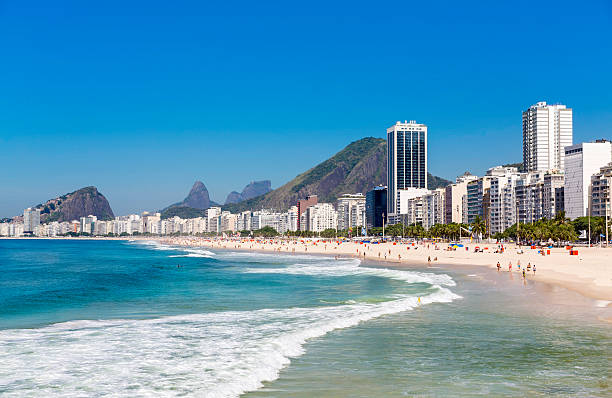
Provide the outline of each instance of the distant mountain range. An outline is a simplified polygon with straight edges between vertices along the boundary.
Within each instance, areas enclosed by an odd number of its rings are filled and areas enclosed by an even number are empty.
[[[326,161],[303,173],[279,188],[254,198],[235,203],[229,203],[223,206],[224,210],[235,212],[268,208],[284,210],[297,203],[298,199],[304,198],[309,195],[319,195],[319,202],[334,202],[341,195],[347,193],[365,192],[380,184],[386,185],[387,153],[387,147],[386,140],[372,137],[367,137],[352,143]],[[428,189],[434,189],[451,184],[448,180],[428,174]]]
[[[262,181],[254,181],[250,183],[245,187],[241,193],[233,191],[229,194],[226,199],[225,204],[231,204],[236,203],[263,195],[271,191],[271,180],[264,180]]]
[[[110,220],[114,219],[114,214],[107,199],[92,185],[47,201],[34,207],[41,210],[41,222],[51,222],[56,221],[60,222],[78,220],[82,217],[93,215],[102,220]]]
[[[269,208],[284,210],[297,203],[298,199],[304,198],[309,195],[319,195],[319,202],[334,202],[341,195],[347,193],[365,192],[380,184],[386,185],[386,161],[387,149],[386,140],[372,137],[367,137],[352,143],[326,161],[303,173],[277,189],[271,191],[271,182],[267,180],[250,182],[240,193],[235,191],[229,194],[222,209],[233,212]],[[90,215],[94,215],[102,220],[114,219],[114,214],[106,198],[95,187],[89,186],[48,201],[35,207],[41,208],[41,222],[60,221],[69,221]],[[207,189],[203,182],[197,180],[183,201],[170,205],[161,211],[163,218],[178,216],[182,218],[191,218],[203,215],[205,210],[218,204],[211,200]],[[433,189],[451,184],[448,180],[428,174],[428,188]]]
[[[165,219],[177,216],[183,218],[194,218],[204,215],[205,210],[213,206],[220,206],[210,199],[209,193],[203,182],[196,181],[185,199],[181,202],[173,204],[169,206],[161,211],[162,218]],[[271,191],[271,183],[268,179],[261,181],[255,181],[250,183],[243,189],[241,193],[234,191],[229,194],[225,203],[236,203],[256,197]]]
[[[193,185],[186,198],[181,202],[170,205],[161,211],[161,215],[163,219],[169,218],[177,216],[183,218],[195,218],[203,215],[205,210],[216,204],[210,200],[209,192],[203,182],[197,180]]]

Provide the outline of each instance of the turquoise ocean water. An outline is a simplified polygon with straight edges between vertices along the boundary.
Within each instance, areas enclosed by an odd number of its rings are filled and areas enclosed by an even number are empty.
[[[612,396],[610,369],[612,355],[610,325],[572,305],[578,298],[539,284],[526,283],[508,274],[452,272],[436,269],[391,270],[362,264],[357,260],[298,255],[280,255],[178,248],[153,242],[0,240],[0,396],[108,396],[298,397],[507,396]]]

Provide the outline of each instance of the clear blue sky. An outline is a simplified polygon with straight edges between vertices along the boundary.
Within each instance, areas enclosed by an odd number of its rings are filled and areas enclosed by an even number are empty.
[[[18,215],[23,208],[86,185],[96,185],[109,200],[116,214],[157,209],[182,199],[196,179],[204,181],[214,200],[223,201],[230,190],[239,190],[251,180],[270,179],[276,188],[356,140],[366,136],[384,137],[386,128],[398,120],[413,119],[429,125],[429,171],[450,179],[466,170],[479,174],[496,164],[521,161],[521,111],[537,101],[560,102],[574,108],[574,142],[612,137],[612,10],[611,1],[406,2],[226,2],[220,7],[201,2],[75,2],[0,1],[0,217]]]

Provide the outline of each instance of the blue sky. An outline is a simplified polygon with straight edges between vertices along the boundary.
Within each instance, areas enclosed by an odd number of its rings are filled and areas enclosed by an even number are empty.
[[[197,178],[205,182],[214,200],[223,201],[230,190],[240,190],[251,180],[270,179],[276,188],[359,138],[367,136],[385,137],[385,129],[398,120],[413,119],[429,125],[429,165],[431,173],[451,179],[466,170],[479,174],[493,165],[521,160],[521,111],[537,101],[561,102],[574,109],[574,142],[612,137],[612,7],[609,1],[499,2],[280,2],[226,2],[220,7],[201,2],[100,2],[25,2],[0,0],[0,217],[18,215],[23,208],[87,185],[96,185],[109,200],[116,214],[157,209],[182,199]]]

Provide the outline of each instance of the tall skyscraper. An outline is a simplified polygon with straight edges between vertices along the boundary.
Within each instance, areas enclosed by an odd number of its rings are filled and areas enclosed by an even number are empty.
[[[387,129],[387,140],[388,152],[387,163],[388,184],[387,209],[389,217],[395,217],[399,212],[399,191],[410,188],[418,188],[427,189],[427,126],[423,124],[418,124],[414,121],[406,121],[402,123],[398,121],[395,125]]]
[[[545,102],[539,102],[523,112],[523,160],[525,171],[529,172],[534,171],[563,170],[565,154],[564,148],[573,144],[573,122],[572,109],[562,105],[549,105]]]

